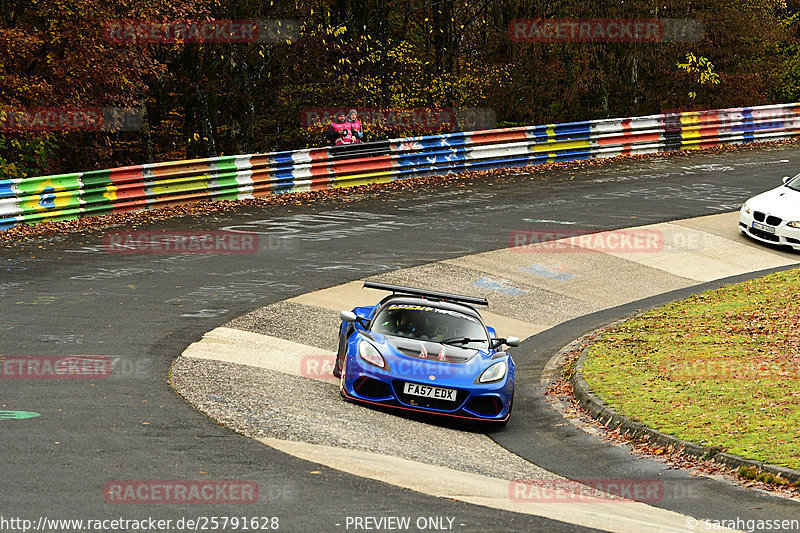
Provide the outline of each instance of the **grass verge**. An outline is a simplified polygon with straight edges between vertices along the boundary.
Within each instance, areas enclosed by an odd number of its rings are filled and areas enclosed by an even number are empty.
[[[665,306],[610,328],[590,347],[585,368],[585,379],[593,391],[621,413],[654,429],[747,458],[793,468],[800,468],[800,285],[800,268],[706,292]]]

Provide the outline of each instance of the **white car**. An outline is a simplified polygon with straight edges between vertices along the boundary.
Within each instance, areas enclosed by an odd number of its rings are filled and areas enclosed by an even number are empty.
[[[740,210],[739,227],[743,234],[760,241],[789,246],[796,250],[800,250],[800,173],[796,176],[783,178],[784,185],[758,195],[746,201]]]

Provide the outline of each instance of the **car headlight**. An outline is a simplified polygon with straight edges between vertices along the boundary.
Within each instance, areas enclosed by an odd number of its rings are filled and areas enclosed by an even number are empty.
[[[360,341],[359,346],[359,354],[361,358],[368,363],[381,368],[385,368],[386,364],[384,359],[377,349],[371,343],[364,341]]]
[[[479,380],[480,383],[488,383],[498,381],[504,378],[508,369],[506,361],[501,361],[496,363],[485,370],[480,377]]]
[[[787,223],[787,226],[794,228],[800,229],[800,221],[791,221]]]
[[[751,214],[751,210],[749,206],[748,206],[746,202],[742,207],[741,210],[742,211],[746,214]]]

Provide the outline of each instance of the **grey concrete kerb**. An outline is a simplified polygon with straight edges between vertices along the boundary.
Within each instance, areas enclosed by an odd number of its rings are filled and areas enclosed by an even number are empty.
[[[733,468],[750,467],[775,475],[794,483],[800,482],[800,470],[769,464],[754,460],[746,459],[737,455],[721,452],[717,449],[692,442],[679,439],[676,437],[645,426],[620,413],[593,392],[584,377],[583,371],[591,343],[584,347],[577,361],[575,371],[570,380],[574,397],[584,410],[606,427],[617,430],[630,437],[646,439],[649,444],[673,449],[687,455],[713,461]]]

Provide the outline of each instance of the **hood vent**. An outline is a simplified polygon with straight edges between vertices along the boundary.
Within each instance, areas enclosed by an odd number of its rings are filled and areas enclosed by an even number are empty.
[[[400,338],[394,336],[391,340],[387,339],[399,352],[407,356],[430,361],[437,361],[451,363],[465,363],[471,359],[477,352],[477,350],[464,348],[427,341]]]

